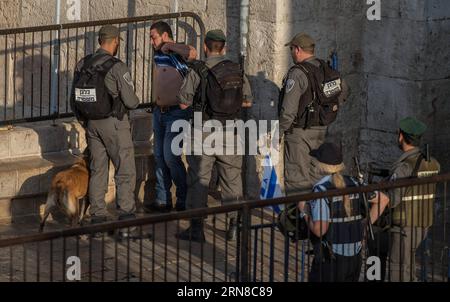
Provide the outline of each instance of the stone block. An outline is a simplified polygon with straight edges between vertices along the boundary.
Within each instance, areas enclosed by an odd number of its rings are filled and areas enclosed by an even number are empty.
[[[10,130],[0,130],[0,160],[4,159],[9,158],[10,154]]]
[[[423,21],[426,19],[426,4],[427,0],[407,1],[409,0],[396,0],[392,1],[381,1],[381,13],[382,23],[387,18],[404,20]]]
[[[450,65],[445,63],[450,61],[450,18],[438,21],[428,21],[426,31],[426,40],[423,42],[426,43],[426,51],[423,57],[424,71],[423,80],[431,80],[446,79],[450,78]],[[450,2],[447,2],[447,7]]]
[[[10,137],[10,147],[12,151],[10,153],[11,157],[15,158],[24,156],[28,156],[39,155],[41,151],[40,143],[38,134],[34,130],[30,129],[21,127],[17,127],[11,132]]]
[[[426,54],[426,27],[424,22],[418,22],[410,20],[396,19],[386,19],[381,22],[366,21],[364,35],[362,39],[364,63],[363,71],[368,73],[395,78],[400,78],[412,80],[423,80],[424,63],[427,59]]]
[[[396,133],[387,133],[382,131],[378,131],[371,129],[361,129],[361,136],[359,148],[360,160],[362,167],[365,167],[367,163],[377,163],[378,166],[389,167],[400,157],[401,153],[400,149],[398,147],[397,139],[398,137]]]
[[[10,204],[11,212],[11,222],[14,223],[19,222],[17,221],[22,221],[23,218],[27,216],[36,216],[40,214],[40,208],[37,203],[35,199],[31,198],[29,199],[15,199],[11,201],[11,206]]]
[[[55,126],[48,126],[38,127],[34,129],[34,130],[38,136],[39,144],[41,150],[41,154],[63,151],[69,149],[69,142],[68,140],[69,136],[65,129],[60,123]]]
[[[1,28],[12,28],[18,25],[18,21],[20,20],[19,16],[21,16],[21,9],[20,5],[21,3],[17,1],[1,0],[0,3],[0,24]]]
[[[426,4],[427,18],[432,21],[437,20],[443,20],[447,19],[448,20],[450,9],[450,2],[445,0],[423,0]]]
[[[0,199],[0,221],[3,221],[3,219],[10,219],[11,215],[10,200],[6,199]]]
[[[371,129],[376,129],[391,132],[395,132],[401,119],[408,116],[416,116],[418,112],[415,109],[417,104],[421,103],[421,87],[420,83],[413,81],[408,81],[386,77],[369,75],[367,80],[368,86],[367,91],[368,95],[367,104],[367,127]]]

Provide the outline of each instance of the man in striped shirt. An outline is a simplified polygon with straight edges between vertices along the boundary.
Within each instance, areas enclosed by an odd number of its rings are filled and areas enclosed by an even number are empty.
[[[191,46],[180,44],[174,42],[171,27],[166,23],[161,21],[154,23],[151,27],[151,42],[154,49],[154,65],[152,97],[155,108],[153,114],[154,146],[154,153],[156,165],[156,201],[150,207],[151,210],[164,212],[171,211],[173,206],[172,200],[171,188],[174,182],[176,189],[176,208],[179,212],[185,209],[187,189],[186,178],[186,169],[182,161],[181,156],[176,156],[172,151],[171,147],[173,139],[181,133],[171,131],[172,124],[178,120],[183,119],[187,120],[189,117],[189,111],[180,109],[177,97],[184,79],[187,76],[188,68],[185,61],[195,60],[197,54],[196,50]],[[148,210],[148,205],[144,206]]]

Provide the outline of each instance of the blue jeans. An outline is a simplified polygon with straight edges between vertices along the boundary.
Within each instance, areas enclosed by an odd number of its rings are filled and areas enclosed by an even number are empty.
[[[154,153],[156,165],[156,203],[160,205],[168,205],[172,204],[171,186],[174,182],[176,189],[177,205],[185,205],[187,192],[186,173],[186,169],[182,161],[181,156],[174,155],[171,149],[172,141],[181,132],[172,132],[171,127],[174,122],[181,119],[185,120],[189,117],[187,109],[184,111],[176,107],[172,107],[170,111],[163,114],[157,106],[153,114],[154,144]]]

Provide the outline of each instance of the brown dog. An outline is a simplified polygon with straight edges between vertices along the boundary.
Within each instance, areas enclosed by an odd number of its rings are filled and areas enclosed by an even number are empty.
[[[73,227],[74,227],[81,222],[85,215],[88,207],[88,201],[86,197],[88,192],[89,174],[87,158],[85,156],[70,168],[57,174],[52,181],[46,204],[44,216],[41,222],[39,231],[42,232],[46,221],[51,211],[58,208],[70,219]],[[80,199],[81,201],[81,209],[80,206]]]

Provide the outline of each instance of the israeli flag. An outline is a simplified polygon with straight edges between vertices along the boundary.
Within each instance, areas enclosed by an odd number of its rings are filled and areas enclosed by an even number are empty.
[[[261,200],[264,200],[277,198],[284,197],[284,194],[282,193],[280,184],[277,175],[275,167],[272,162],[270,155],[267,155],[264,160],[263,165],[264,170],[263,173],[263,179],[262,179],[260,195]],[[283,209],[285,205],[276,205],[272,207],[273,211],[278,215]]]

